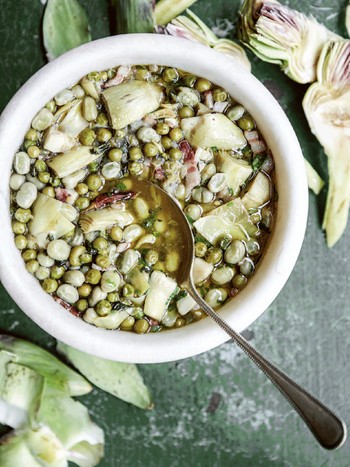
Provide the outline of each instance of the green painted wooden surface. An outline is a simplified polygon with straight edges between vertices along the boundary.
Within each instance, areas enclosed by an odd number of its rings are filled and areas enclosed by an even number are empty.
[[[109,467],[256,466],[324,466],[345,467],[350,465],[350,448],[348,442],[339,451],[328,452],[321,449],[295,413],[268,381],[233,344],[229,343],[197,357],[168,364],[141,366],[142,374],[152,390],[156,408],[146,413],[97,390],[83,398],[95,420],[106,431],[106,455],[100,466]],[[269,356],[292,376],[321,398],[350,423],[350,365],[348,357],[350,353],[350,252],[350,226],[335,248],[328,250],[320,227],[325,198],[324,191],[318,198],[310,193],[310,208],[306,238],[296,267],[285,288],[267,312],[246,331],[246,335],[256,347]],[[46,62],[39,37],[43,8],[40,0],[0,0],[0,111],[4,107],[16,90]],[[320,147],[308,128],[301,106],[301,100],[306,87],[293,83],[276,68],[252,57],[253,73],[273,91],[291,120],[300,140],[305,156],[319,167],[320,174],[326,177],[326,160]],[[49,349],[54,349],[54,340],[30,321],[17,307],[5,290],[0,289],[0,330],[30,339]],[[346,0],[315,0],[311,2],[290,0],[289,6],[312,13],[334,31],[345,34],[344,19]],[[226,19],[234,23],[239,5],[239,0],[199,0],[194,9],[213,27]],[[82,0],[91,19],[93,39],[109,34],[107,0]]]

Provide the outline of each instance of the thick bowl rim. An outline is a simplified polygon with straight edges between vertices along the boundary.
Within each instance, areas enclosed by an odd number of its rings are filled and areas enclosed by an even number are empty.
[[[67,53],[43,67],[25,83],[8,104],[0,118],[0,146],[2,150],[0,178],[0,215],[4,225],[1,231],[0,270],[3,285],[20,308],[38,325],[55,338],[82,351],[98,356],[119,361],[139,363],[156,363],[172,361],[192,356],[216,347],[230,338],[208,318],[190,326],[157,334],[137,335],[131,333],[102,330],[87,324],[62,309],[50,296],[43,292],[37,280],[28,273],[14,244],[9,212],[9,191],[8,184],[12,159],[24,134],[36,112],[60,90],[73,84],[90,71],[106,69],[121,64],[157,64],[177,67],[206,78],[225,88],[251,112],[268,145],[274,154],[279,204],[275,230],[267,252],[256,273],[247,286],[238,296],[222,309],[220,313],[235,330],[240,332],[255,321],[274,300],[288,279],[300,252],[306,228],[308,205],[307,181],[301,149],[293,129],[281,107],[260,81],[234,61],[202,45],[183,39],[153,34],[130,34],[105,38],[86,44]]]

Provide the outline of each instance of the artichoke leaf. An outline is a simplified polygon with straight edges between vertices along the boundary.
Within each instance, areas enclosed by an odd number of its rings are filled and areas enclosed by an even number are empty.
[[[323,48],[318,65],[317,72],[318,81],[309,88],[303,100],[304,111],[311,129],[323,147],[328,159],[328,168],[329,182],[326,206],[323,222],[323,228],[326,232],[328,246],[332,247],[340,238],[346,227],[350,202],[350,158],[348,152],[350,141],[350,73],[349,65],[350,57],[350,41],[329,41]]]
[[[174,36],[185,38],[194,42],[197,42],[212,48],[218,52],[224,54],[243,65],[248,71],[251,71],[251,65],[243,48],[237,43],[225,38],[218,38],[211,29],[209,29],[201,19],[191,11],[187,10],[186,12],[187,16],[182,15],[175,18],[167,25],[165,29],[158,31]]]
[[[317,22],[313,16],[308,16],[281,4],[275,0],[245,0],[241,9],[241,22],[239,30],[239,37],[258,57],[264,61],[280,65],[285,74],[295,81],[301,83],[315,82],[317,62],[324,44],[330,39],[339,37]]]
[[[116,397],[121,399],[143,409],[148,409],[152,407],[152,404],[149,391],[145,385],[136,365],[108,360],[83,353],[78,350],[59,342],[57,348],[72,364],[76,368],[93,384]]]
[[[43,20],[43,38],[48,60],[52,60],[67,51],[84,43],[91,41],[91,36],[89,27],[88,18],[84,9],[77,0],[48,0]]]

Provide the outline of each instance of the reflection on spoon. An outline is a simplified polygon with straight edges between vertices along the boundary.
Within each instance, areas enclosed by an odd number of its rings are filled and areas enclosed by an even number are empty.
[[[179,238],[186,253],[182,258],[181,268],[177,270],[176,277],[177,283],[186,290],[203,310],[210,317],[226,332],[265,374],[272,382],[302,418],[321,446],[327,449],[334,449],[339,447],[346,441],[346,424],[320,401],[303,388],[256,350],[238,333],[231,328],[202,298],[198,293],[193,283],[194,241],[191,228],[179,204],[169,194],[159,187],[145,180],[139,180],[137,190],[142,187],[142,191],[155,190],[164,200],[171,209],[173,214],[177,218]]]

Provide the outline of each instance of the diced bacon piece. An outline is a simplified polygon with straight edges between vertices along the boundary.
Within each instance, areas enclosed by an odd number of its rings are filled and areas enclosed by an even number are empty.
[[[129,75],[131,70],[131,66],[129,65],[122,65],[118,67],[117,74],[116,73],[115,77],[106,82],[103,87],[106,88],[117,85],[123,82],[125,78]]]

